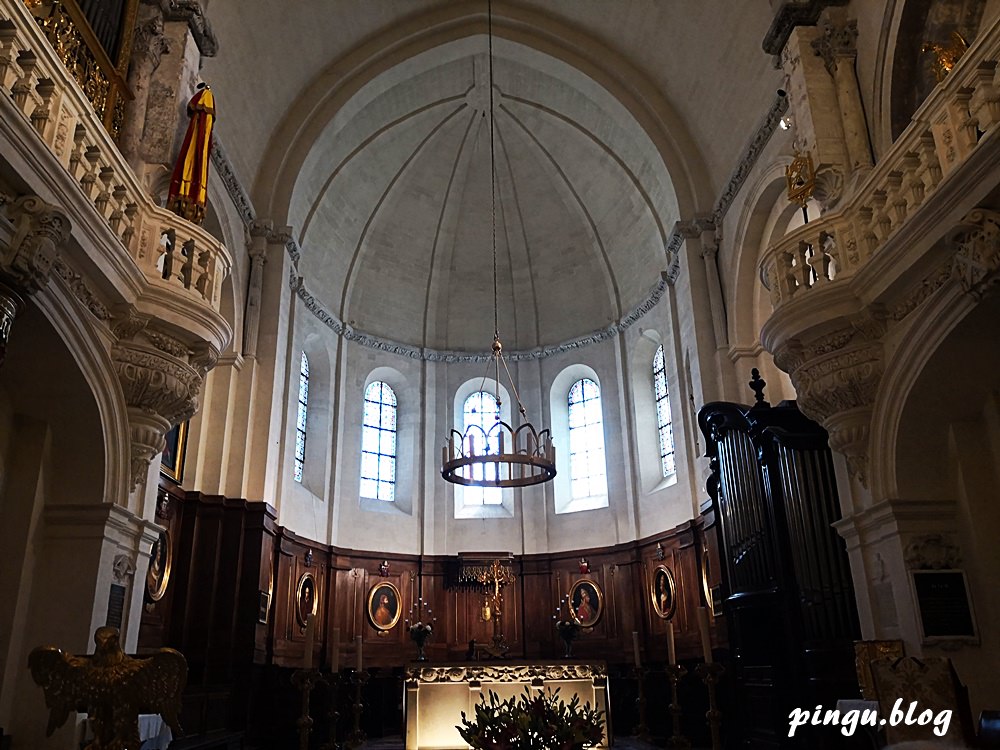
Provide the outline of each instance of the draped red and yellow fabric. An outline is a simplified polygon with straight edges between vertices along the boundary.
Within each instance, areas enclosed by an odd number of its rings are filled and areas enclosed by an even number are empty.
[[[214,97],[209,86],[205,86],[194,95],[188,103],[187,110],[190,120],[172,175],[169,191],[167,208],[195,224],[201,224],[204,218],[207,195],[208,167],[211,150],[211,133],[215,117]]]

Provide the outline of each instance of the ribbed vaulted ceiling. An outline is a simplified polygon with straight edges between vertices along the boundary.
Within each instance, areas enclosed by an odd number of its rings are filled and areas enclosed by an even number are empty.
[[[439,46],[377,76],[342,106],[313,144],[296,183],[289,218],[304,248],[300,269],[310,290],[328,309],[357,330],[413,346],[480,351],[488,349],[493,330],[492,206],[490,185],[489,66],[486,36],[475,36]],[[539,52],[502,39],[494,39],[494,140],[496,164],[496,243],[501,335],[508,349],[527,349],[571,339],[608,326],[645,298],[665,267],[664,241],[677,214],[676,203],[663,163],[646,134],[611,94],[574,69]]]

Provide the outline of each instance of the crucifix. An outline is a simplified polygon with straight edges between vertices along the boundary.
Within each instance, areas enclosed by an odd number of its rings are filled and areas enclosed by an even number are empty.
[[[502,617],[503,587],[513,583],[514,576],[509,566],[503,565],[499,559],[493,559],[489,565],[478,569],[475,573],[474,580],[484,587],[485,599],[482,614],[484,620],[492,620],[493,626],[492,646],[489,650],[492,655],[500,656],[506,653],[509,649],[502,631]]]

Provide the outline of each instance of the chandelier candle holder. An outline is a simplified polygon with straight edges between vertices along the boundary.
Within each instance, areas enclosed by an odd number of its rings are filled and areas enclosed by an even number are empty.
[[[556,476],[555,450],[548,429],[538,430],[528,421],[503,352],[499,329],[496,208],[497,173],[495,153],[492,3],[488,2],[489,84],[489,133],[491,184],[492,261],[494,329],[491,353],[483,378],[483,386],[492,366],[495,370],[497,413],[495,423],[487,430],[481,425],[471,425],[465,431],[451,430],[442,453],[441,475],[447,481],[460,485],[493,488],[507,488],[531,486],[549,481]],[[510,385],[522,423],[516,428],[500,420],[500,375],[501,365]]]
[[[404,622],[409,632],[410,638],[416,643],[418,651],[416,661],[428,661],[424,650],[427,639],[433,634],[433,628],[436,618],[432,614],[432,609],[424,603],[422,597],[411,605],[408,618]]]

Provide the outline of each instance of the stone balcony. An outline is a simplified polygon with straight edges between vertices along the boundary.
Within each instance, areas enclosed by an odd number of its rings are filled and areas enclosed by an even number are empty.
[[[0,270],[25,295],[35,295],[45,305],[43,289],[54,283],[79,301],[87,323],[106,344],[128,409],[131,438],[131,480],[135,486],[161,447],[164,431],[196,413],[203,378],[232,339],[232,330],[220,311],[223,282],[231,271],[232,257],[225,246],[201,228],[163,209],[148,195],[108,133],[80,85],[69,72],[24,3],[19,0],[0,0],[0,133],[6,189],[0,191],[8,222],[0,222],[0,247],[9,246],[0,256]]]
[[[995,276],[1000,260],[996,247],[997,215],[981,206],[1000,182],[1000,22],[982,30],[973,45],[914,114],[910,125],[867,175],[833,209],[783,237],[766,251],[759,263],[760,278],[770,294],[773,312],[761,330],[761,342],[792,377],[802,409],[830,431],[832,446],[846,454],[851,473],[865,485],[870,418],[887,357],[885,344],[908,316],[941,287],[949,284],[975,296]]]

